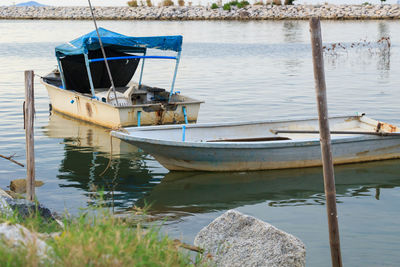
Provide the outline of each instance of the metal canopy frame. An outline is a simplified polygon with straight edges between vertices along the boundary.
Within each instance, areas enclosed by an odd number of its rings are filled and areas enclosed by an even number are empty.
[[[129,56],[117,57],[101,58],[89,59],[87,53],[83,54],[85,61],[86,68],[88,76],[92,98],[96,98],[95,94],[95,90],[91,73],[90,68],[90,63],[95,62],[118,60],[131,59],[143,59],[141,69],[139,80],[139,89],[142,84],[145,59],[172,59],[176,61],[173,78],[172,82],[169,96],[168,101],[169,102],[174,93],[175,82],[178,70],[179,63],[180,61],[181,51],[177,52],[177,56],[146,56],[146,50],[143,51],[143,56]],[[62,84],[64,89],[67,89],[63,70],[62,66],[62,62],[57,58],[57,60],[60,72]]]
[[[142,63],[140,76],[139,81],[139,87],[141,86],[142,82],[143,74],[145,59],[172,59],[176,60],[175,68],[169,96],[168,101],[169,102],[173,94],[179,63],[180,61],[181,51],[178,52],[176,57],[170,56],[146,56],[146,49],[143,53],[143,56],[130,56],[118,57],[102,58],[90,59],[88,58],[88,54],[84,54],[85,62],[92,94],[92,98],[96,98],[95,94],[93,82],[91,73],[90,68],[90,63],[95,62],[118,60],[131,59],[143,59]],[[62,68],[60,60],[59,63],[60,72],[62,72]],[[64,80],[64,77],[63,73],[62,76],[62,80]]]

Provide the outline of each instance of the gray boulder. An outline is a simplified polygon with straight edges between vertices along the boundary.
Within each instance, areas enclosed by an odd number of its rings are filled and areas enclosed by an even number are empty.
[[[30,231],[22,225],[17,224],[13,225],[9,223],[0,223],[0,238],[7,241],[10,246],[11,243],[13,247],[25,246],[26,247],[33,246],[37,249],[38,256],[43,258],[46,257],[46,253],[51,249],[42,239],[38,238],[38,234]]]
[[[22,218],[26,218],[35,214],[39,214],[42,218],[48,221],[54,220],[55,218],[50,210],[41,204],[28,201],[29,200],[21,199],[17,199],[5,198],[5,200],[8,204],[11,209],[18,212],[18,213]]]
[[[305,246],[302,241],[292,235],[282,231],[267,223],[250,216],[247,216],[235,210],[229,210],[200,231],[195,238],[194,244],[204,249],[206,253],[210,254],[214,263],[219,266],[305,266]]]
[[[41,204],[28,201],[24,199],[14,199],[4,191],[5,190],[0,189],[0,214],[5,214],[8,218],[8,216],[12,216],[15,211],[22,218],[26,218],[30,216],[38,214],[46,221],[49,222],[54,220],[62,227],[64,227],[63,223],[57,219],[58,215],[54,212],[51,211],[47,208]]]

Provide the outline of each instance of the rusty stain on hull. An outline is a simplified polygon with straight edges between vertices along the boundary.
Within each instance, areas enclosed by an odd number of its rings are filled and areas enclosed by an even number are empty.
[[[382,122],[378,122],[376,129],[376,132],[391,132],[389,133],[398,132],[399,130],[399,128],[393,125],[386,123]]]
[[[91,106],[89,103],[85,103],[87,104],[84,106],[86,106],[86,110],[89,117],[92,117],[92,112],[93,114]]]

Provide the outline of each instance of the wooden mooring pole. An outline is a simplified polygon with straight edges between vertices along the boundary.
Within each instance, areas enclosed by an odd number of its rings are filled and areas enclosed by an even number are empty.
[[[25,91],[24,114],[24,125],[26,136],[26,165],[27,169],[26,186],[27,192],[26,197],[29,201],[33,201],[35,197],[35,167],[34,144],[34,116],[35,112],[34,105],[34,72],[31,70],[27,70],[25,73]]]
[[[319,18],[314,17],[310,19],[311,44],[312,48],[314,75],[317,99],[319,119],[320,139],[323,168],[324,184],[326,200],[326,205],[328,218],[329,234],[331,254],[332,266],[337,267],[342,265],[340,245],[338,219],[337,219],[336,196],[334,172],[331,148],[331,142],[328,118],[327,102],[323,55],[321,30]]]

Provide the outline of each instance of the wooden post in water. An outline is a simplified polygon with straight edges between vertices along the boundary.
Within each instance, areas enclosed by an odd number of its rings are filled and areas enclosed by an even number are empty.
[[[34,72],[31,70],[27,70],[25,73],[25,91],[24,114],[24,125],[26,136],[26,165],[27,169],[26,186],[27,192],[26,197],[29,201],[33,201],[35,196],[35,167],[34,144],[34,115],[35,111],[34,106]]]
[[[338,222],[337,218],[336,195],[334,173],[331,148],[331,142],[328,118],[327,102],[323,55],[322,46],[322,42],[320,22],[319,18],[314,17],[310,19],[311,44],[312,48],[314,75],[319,117],[320,139],[323,168],[325,194],[326,198],[326,204],[328,219],[329,233],[332,267],[342,266]]]

